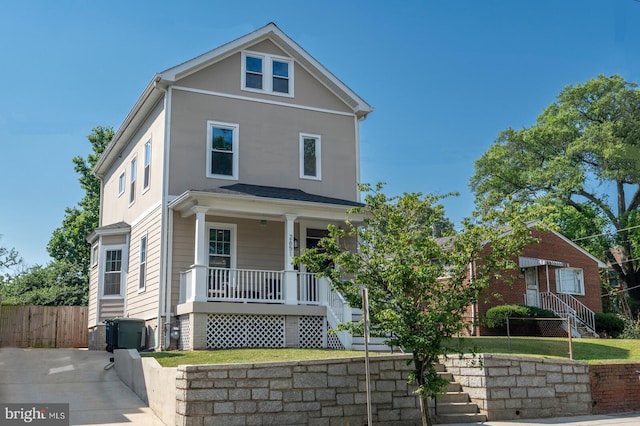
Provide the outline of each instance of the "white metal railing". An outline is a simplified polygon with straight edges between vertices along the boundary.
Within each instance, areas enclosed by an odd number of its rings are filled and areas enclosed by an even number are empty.
[[[277,271],[240,269],[218,268],[208,268],[207,279],[207,301],[257,302],[266,303],[284,303],[283,280],[283,271]]]
[[[298,279],[298,299],[300,304],[305,304],[316,305],[320,303],[320,296],[318,279],[316,275],[317,274],[302,272],[297,273]]]
[[[576,315],[577,319],[581,322],[588,328],[590,332],[595,333],[595,313],[585,305],[578,300],[574,297],[568,294],[561,294],[556,295],[565,303],[573,309]]]
[[[595,314],[587,307],[572,296],[565,294],[555,294],[550,292],[540,293],[541,308],[550,310],[562,317],[572,319],[573,329],[579,323],[583,325],[591,332],[595,334]]]

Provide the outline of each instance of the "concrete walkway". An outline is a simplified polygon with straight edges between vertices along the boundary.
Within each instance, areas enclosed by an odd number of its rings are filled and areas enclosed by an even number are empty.
[[[490,426],[538,426],[551,425],[574,426],[636,426],[640,425],[640,413],[624,413],[626,414],[580,416],[570,417],[507,421],[489,421],[482,423],[460,423],[445,425],[442,426],[475,426],[479,425]]]
[[[125,385],[119,379],[114,368],[108,370],[104,369],[113,355],[103,351],[89,351],[85,349],[34,349],[0,348],[0,403],[70,403],[70,425],[134,425],[165,426],[146,404]]]

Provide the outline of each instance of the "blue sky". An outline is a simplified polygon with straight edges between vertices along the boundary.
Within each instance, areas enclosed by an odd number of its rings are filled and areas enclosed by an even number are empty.
[[[91,148],[85,137],[98,125],[118,127],[154,73],[182,62],[256,29],[272,21],[376,109],[361,126],[361,173],[363,182],[387,182],[386,192],[393,195],[405,192],[439,193],[458,192],[462,195],[444,202],[448,216],[455,222],[471,214],[474,199],[467,186],[476,159],[484,153],[502,129],[529,126],[565,85],[584,82],[600,74],[619,74],[629,81],[640,82],[640,2],[629,0],[540,0],[278,1],[218,1],[26,0],[3,4],[0,20],[0,78],[1,83],[0,109],[0,246],[16,248],[28,264],[49,262],[46,246],[54,229],[60,226],[66,207],[74,206],[83,196],[71,160],[76,155],[86,156]]]

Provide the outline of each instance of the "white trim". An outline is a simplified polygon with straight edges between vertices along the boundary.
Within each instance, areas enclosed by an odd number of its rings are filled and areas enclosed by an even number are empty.
[[[144,293],[146,290],[147,275],[148,253],[149,242],[148,236],[148,232],[146,231],[138,238],[138,280],[137,293]],[[142,244],[143,238],[145,243],[144,246],[145,257],[144,260],[144,282],[142,286],[140,279],[142,263]]]
[[[126,244],[118,244],[116,245],[101,245],[100,254],[100,261],[98,281],[98,298],[97,296],[98,304],[101,299],[124,299],[126,293],[127,281],[127,263],[128,253]],[[120,293],[116,294],[104,295],[104,289],[105,284],[104,280],[106,256],[106,251],[115,251],[117,250],[121,250],[120,281]]]
[[[159,200],[132,221],[130,225],[132,229],[134,227],[153,213],[157,208],[161,206],[161,201]]]
[[[130,191],[129,196],[129,206],[133,205],[136,200],[136,193],[135,188],[136,190],[137,176],[137,155],[134,155],[131,159],[129,163],[130,172],[129,187]]]
[[[219,121],[207,120],[207,127],[206,156],[207,162],[206,177],[210,178],[230,180],[238,180],[239,150],[239,124],[235,123],[217,122]],[[211,170],[211,166],[213,150],[212,129],[213,127],[223,129],[232,130],[232,175],[213,174]]]
[[[322,108],[308,106],[292,103],[251,97],[200,89],[193,88],[182,86],[172,86],[174,89],[200,94],[215,96],[232,99],[275,105],[310,111],[320,112],[344,116],[357,117],[353,112],[347,112]]]
[[[320,135],[305,133],[300,132],[299,137],[299,176],[301,179],[318,180],[322,180],[322,164],[321,157],[322,159],[321,139]],[[305,162],[304,153],[304,139],[313,139],[315,142],[315,157],[316,175],[306,175],[304,171]]]
[[[144,151],[143,160],[143,186],[142,195],[150,189],[151,179],[151,173],[152,151],[152,143],[151,138],[143,145],[143,153]],[[146,168],[149,167],[148,177],[148,181],[145,181],[147,178]],[[149,147],[148,155],[147,159],[147,146]],[[148,159],[148,165],[146,164]]]
[[[260,52],[245,50],[241,52],[241,90],[258,93],[263,93],[271,95],[289,97],[294,98],[294,69],[295,63],[292,58]],[[246,82],[246,57],[258,58],[262,60],[262,89],[247,87]],[[274,91],[273,86],[273,61],[288,63],[288,92],[282,92]]]
[[[355,171],[356,193],[356,197],[358,201],[362,201],[362,197],[359,185],[361,182],[361,163],[360,154],[360,131],[359,124],[360,120],[354,115],[354,127],[355,147],[355,151],[356,167]]]
[[[556,292],[562,294],[567,294],[585,296],[585,287],[584,272],[583,268],[569,267],[565,268],[557,268],[555,271],[555,276]],[[564,271],[568,270],[575,271],[579,277],[579,281],[580,291],[576,292],[572,291],[566,291],[560,288],[560,274]]]
[[[172,253],[173,241],[173,211],[167,207],[170,200],[168,194],[171,122],[172,87],[168,86],[164,93],[164,142],[163,146],[164,154],[162,158],[162,182],[160,206],[160,236],[159,267],[158,312],[157,316],[158,322],[156,348],[162,349],[170,347],[170,339],[169,335],[171,320]]]
[[[213,222],[205,222],[205,238],[203,238],[205,246],[203,251],[206,255],[207,267],[209,264],[209,233],[211,229],[216,229],[229,230],[230,232],[231,243],[230,252],[230,269],[237,269],[237,224],[233,223]]]
[[[120,174],[118,178],[118,197],[122,196],[125,193],[127,184],[126,179],[126,167]]]
[[[100,249],[99,242],[97,242],[91,245],[91,267],[92,269],[97,266],[98,266],[100,257]]]

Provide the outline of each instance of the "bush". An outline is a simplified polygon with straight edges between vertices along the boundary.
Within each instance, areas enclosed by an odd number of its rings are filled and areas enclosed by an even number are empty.
[[[628,319],[626,318],[623,320],[624,324],[624,329],[619,338],[628,339],[640,339],[640,317],[638,320]]]
[[[623,319],[612,313],[595,313],[595,326],[597,334],[602,334],[611,337],[616,338],[620,336],[625,329],[625,323]]]

